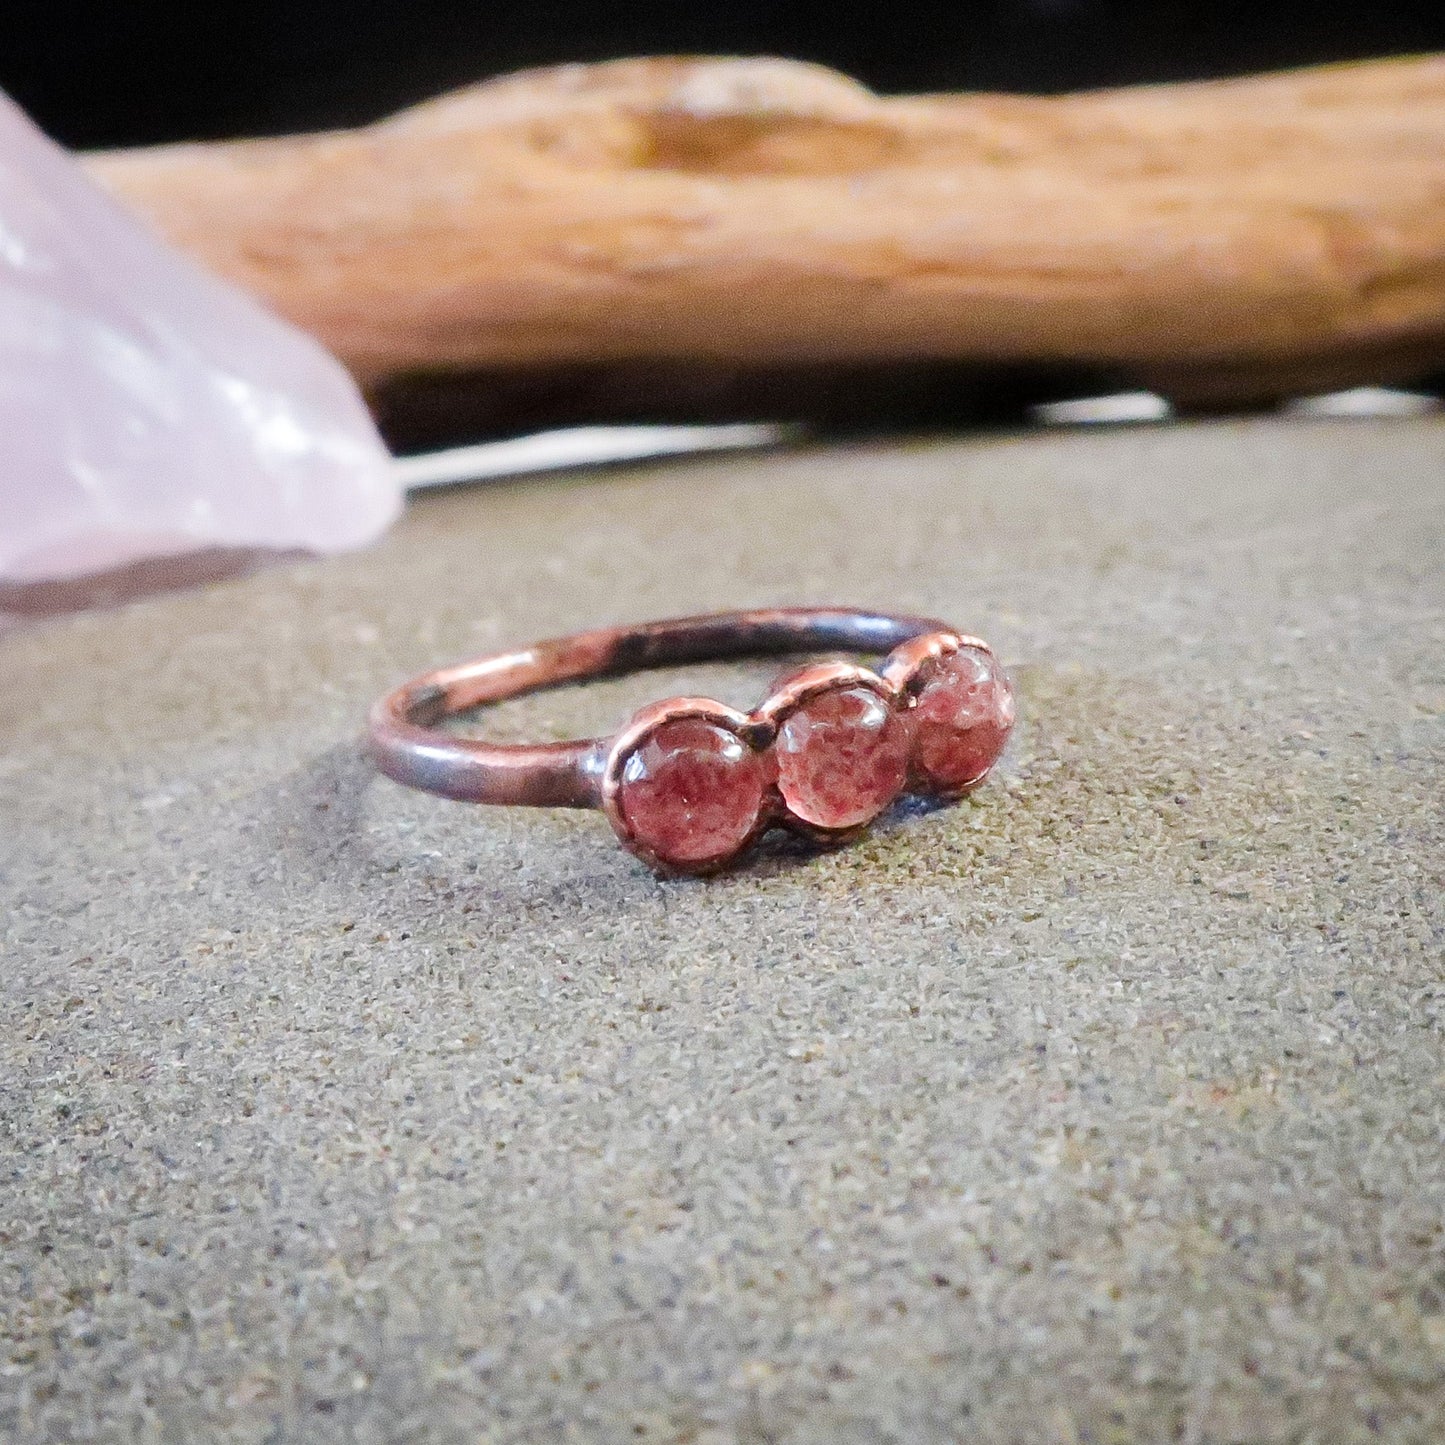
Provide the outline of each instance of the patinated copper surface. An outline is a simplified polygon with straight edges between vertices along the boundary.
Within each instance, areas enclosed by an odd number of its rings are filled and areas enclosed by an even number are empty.
[[[819,829],[791,813],[776,785],[776,764],[768,757],[781,727],[803,704],[832,688],[865,686],[878,694],[906,721],[919,687],[939,661],[966,647],[992,654],[986,644],[935,619],[838,608],[761,610],[707,615],[590,631],[424,673],[381,699],[370,712],[369,747],[377,768],[398,782],[456,800],[497,804],[601,808],[625,845],[661,872],[710,872],[732,863],[761,832],[780,824],[822,842],[845,842],[862,828]],[[437,726],[442,720],[487,704],[569,682],[705,661],[832,650],[888,655],[877,671],[841,661],[816,664],[788,677],[750,714],[706,698],[674,698],[648,705],[611,737],[532,745],[505,744],[455,735]],[[698,719],[726,731],[768,762],[774,780],[766,790],[754,825],[729,852],[683,862],[653,847],[625,806],[628,761],[669,723]]]

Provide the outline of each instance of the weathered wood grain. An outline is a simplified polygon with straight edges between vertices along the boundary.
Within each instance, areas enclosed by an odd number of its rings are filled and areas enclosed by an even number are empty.
[[[1092,368],[1197,405],[1231,404],[1367,381],[1403,381],[1445,364],[1445,57],[1340,66],[1251,79],[1044,98],[980,95],[881,98],[829,70],[775,60],[654,59],[527,73],[452,94],[355,132],[92,155],[91,171],[181,246],[320,337],[370,386],[420,371],[524,376],[675,361],[682,375],[742,369],[927,362]]]

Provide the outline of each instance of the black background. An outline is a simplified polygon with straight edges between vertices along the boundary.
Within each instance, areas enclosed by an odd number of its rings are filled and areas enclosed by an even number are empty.
[[[0,0],[0,82],[45,128],[70,145],[91,147],[280,132],[362,122],[449,87],[525,66],[649,53],[773,53],[829,63],[885,91],[974,88],[1043,92],[1132,82],[1204,77],[1333,60],[1445,48],[1445,2],[1389,4],[1371,0],[1153,0],[977,0],[973,3],[866,4],[850,10],[837,3],[742,0],[720,3],[644,0],[609,6],[538,0],[526,5],[427,0],[193,0],[175,5],[140,0]]]

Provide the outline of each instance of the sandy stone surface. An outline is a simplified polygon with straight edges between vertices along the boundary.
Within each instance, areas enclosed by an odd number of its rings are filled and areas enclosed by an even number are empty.
[[[428,499],[374,552],[13,633],[0,642],[0,1429],[6,1441],[692,1442],[696,1445],[930,1445],[934,1442],[1433,1442],[1445,1437],[1445,724],[1445,422],[1234,424],[856,446],[453,492]],[[959,808],[900,811],[855,848],[818,858],[785,845],[734,878],[661,884],[619,849],[597,815],[468,809],[373,781],[357,755],[358,724],[374,691],[431,662],[578,626],[721,606],[812,601],[896,605],[943,615],[992,639],[1017,672],[1021,720],[1001,775]],[[501,737],[609,726],[672,681],[751,704],[774,669],[705,668],[517,701],[494,716]]]

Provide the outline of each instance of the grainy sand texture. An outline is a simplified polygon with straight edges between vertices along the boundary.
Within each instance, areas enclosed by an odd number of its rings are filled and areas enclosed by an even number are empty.
[[[0,644],[0,1431],[5,1440],[931,1445],[935,1442],[1437,1442],[1445,1436],[1445,423],[1258,421],[843,446],[461,490],[424,499],[374,551],[12,632]],[[824,856],[776,845],[749,870],[712,882],[659,882],[619,849],[597,814],[467,808],[375,781],[357,752],[364,710],[380,689],[435,662],[586,626],[723,607],[818,601],[939,613],[992,639],[1018,679],[1022,720],[1000,776],[958,808],[903,808],[860,846]],[[520,699],[480,722],[507,738],[609,729],[647,698],[695,686],[750,705],[776,668],[708,667]]]

